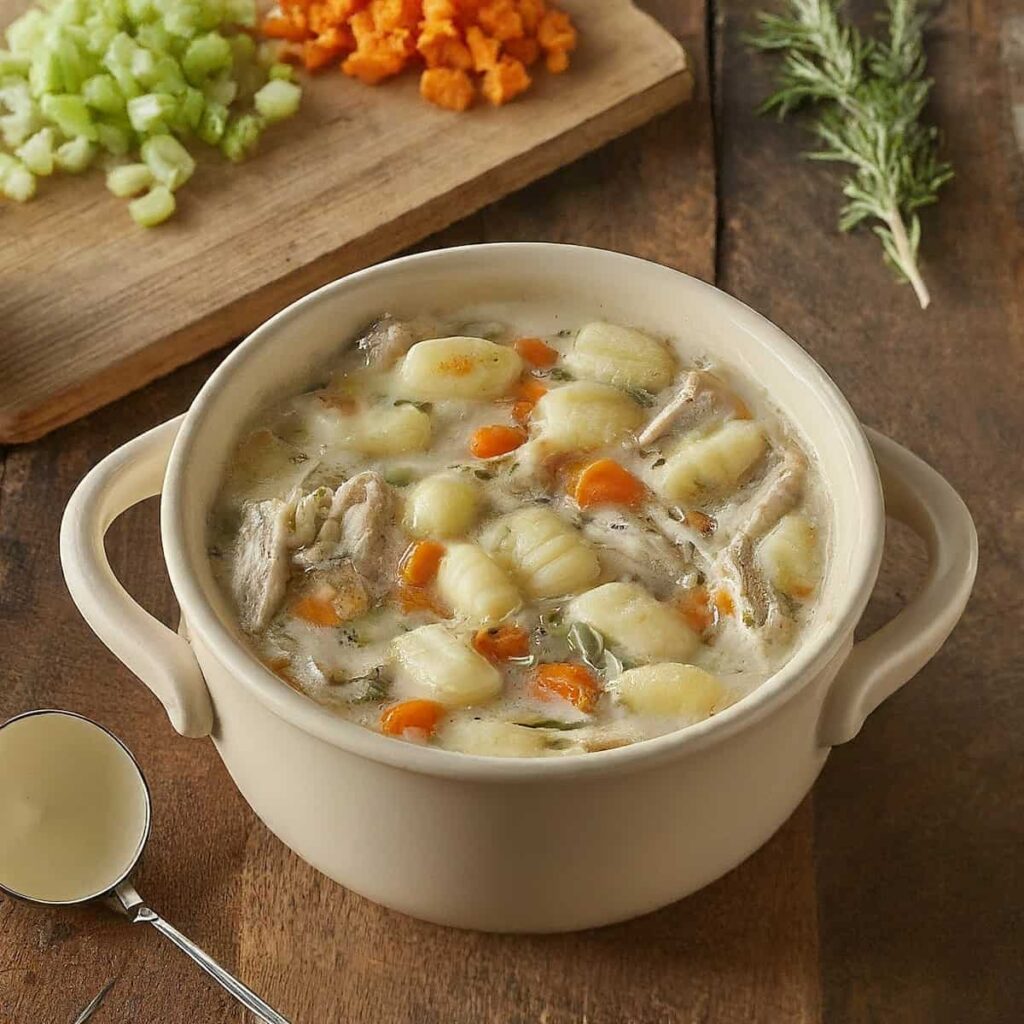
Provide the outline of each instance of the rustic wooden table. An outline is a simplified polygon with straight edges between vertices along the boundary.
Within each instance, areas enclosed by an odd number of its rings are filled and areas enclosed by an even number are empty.
[[[872,717],[857,740],[835,751],[812,795],[765,849],[709,889],[642,920],[590,933],[538,938],[482,936],[432,928],[381,909],[318,876],[270,835],[241,800],[209,743],[178,738],[154,700],[94,639],[65,593],[56,554],[59,514],[76,481],[112,448],[185,408],[217,361],[212,357],[34,445],[7,450],[0,468],[0,719],[29,708],[55,705],[85,712],[117,731],[138,755],[155,792],[155,828],[142,882],[149,900],[300,1024],[668,1024],[678,1022],[1007,1022],[1019,1019],[1024,999],[1021,917],[1024,895],[1022,637],[1022,417],[1019,394],[1024,366],[1024,303],[1020,129],[1024,97],[1024,20],[1013,0],[946,0],[930,38],[936,114],[959,176],[925,221],[924,261],[935,304],[922,315],[908,289],[894,286],[867,234],[841,240],[835,232],[836,182],[830,169],[796,162],[800,133],[753,116],[768,83],[765,64],[741,46],[754,3],[648,0],[698,60],[701,87],[694,103],[423,244],[427,247],[487,239],[549,239],[636,252],[712,281],[764,312],[805,345],[839,383],[863,419],[920,453],[949,478],[973,508],[981,539],[981,567],[973,601],[952,640],[923,672]],[[90,909],[51,915],[0,899],[0,1024],[66,1024],[109,978],[117,981],[95,1022],[242,1022],[240,1010],[158,937]],[[171,622],[176,612],[161,564],[155,506],[151,502],[122,519],[108,541],[114,564],[140,600]],[[865,629],[892,615],[914,584],[922,559],[913,542],[896,532]]]

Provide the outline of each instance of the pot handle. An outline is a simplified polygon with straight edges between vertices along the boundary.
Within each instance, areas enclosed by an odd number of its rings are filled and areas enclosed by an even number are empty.
[[[124,444],[93,468],[79,484],[66,507],[61,525],[60,552],[66,584],[78,609],[102,642],[151,690],[164,707],[175,729],[184,736],[201,737],[210,734],[213,722],[212,705],[203,675],[189,643],[139,606],[116,579],[106,556],[103,539],[112,522],[132,505],[160,493],[169,456],[183,417],[177,417]]]
[[[930,564],[923,586],[902,611],[868,638],[856,644],[832,684],[819,725],[819,740],[825,746],[837,745],[855,737],[868,715],[923,667],[931,659],[951,633],[965,608],[976,575],[978,552],[977,534],[968,508],[949,483],[923,460],[875,430],[864,428],[879,468],[887,515],[906,524],[926,542]]]

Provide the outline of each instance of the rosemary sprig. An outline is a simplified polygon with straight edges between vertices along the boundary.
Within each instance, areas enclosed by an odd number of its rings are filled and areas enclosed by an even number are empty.
[[[917,0],[885,0],[887,29],[881,38],[866,37],[841,17],[839,0],[787,0],[787,14],[759,14],[760,31],[747,42],[756,49],[785,53],[777,78],[779,89],[761,105],[760,112],[775,111],[781,119],[798,108],[814,104],[816,116],[811,126],[822,147],[806,155],[812,159],[846,163],[853,169],[842,184],[846,202],[840,211],[839,228],[845,232],[869,220],[898,279],[910,282],[923,309],[931,300],[917,263],[921,231],[917,208],[937,201],[939,189],[954,176],[951,164],[938,158],[938,130],[919,121],[933,82],[926,78],[922,32],[926,17],[920,12]]]

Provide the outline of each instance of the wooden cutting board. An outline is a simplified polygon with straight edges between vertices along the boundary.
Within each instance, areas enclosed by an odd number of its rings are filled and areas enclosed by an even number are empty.
[[[581,44],[570,73],[554,77],[539,69],[532,89],[519,101],[498,110],[483,106],[458,116],[420,101],[414,72],[379,88],[367,88],[331,70],[309,83],[300,116],[267,132],[258,157],[238,167],[209,154],[180,196],[176,219],[152,231],[137,229],[123,203],[105,191],[101,172],[42,181],[36,200],[21,207],[6,202],[0,210],[0,443],[29,441],[238,336],[312,288],[380,259],[616,137],[690,96],[693,85],[685,54],[674,38],[628,0],[565,0],[580,31]],[[26,6],[25,0],[0,0],[0,24],[6,24]]]

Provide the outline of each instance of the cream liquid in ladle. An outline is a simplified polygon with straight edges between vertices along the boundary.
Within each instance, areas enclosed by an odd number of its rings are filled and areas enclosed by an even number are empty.
[[[104,895],[106,904],[136,923],[151,924],[265,1024],[286,1024],[290,1022],[144,903],[128,878],[139,859],[149,833],[150,805],[148,788],[138,765],[118,739],[95,723],[66,711],[46,710],[28,713],[0,725],[0,891],[44,905],[76,904]]]
[[[79,902],[107,892],[125,877],[137,860],[149,830],[149,799],[144,779],[129,753],[114,737],[90,721],[67,713],[40,713],[24,716],[0,728],[0,885],[17,895],[48,903]]]

